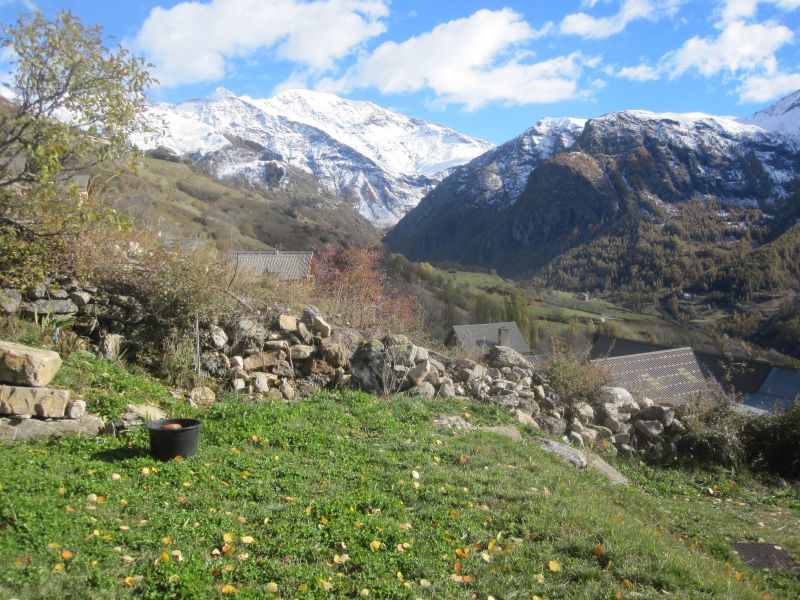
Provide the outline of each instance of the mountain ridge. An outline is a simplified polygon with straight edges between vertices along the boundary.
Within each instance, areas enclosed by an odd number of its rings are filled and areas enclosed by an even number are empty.
[[[137,138],[133,141],[144,150],[164,147],[181,156],[204,161],[215,175],[226,177],[243,174],[254,183],[264,183],[264,173],[283,163],[313,174],[323,186],[352,203],[360,213],[377,225],[392,225],[454,167],[467,161],[493,146],[487,142],[466,136],[446,127],[395,113],[372,103],[347,100],[334,95],[304,90],[287,90],[267,99],[254,99],[219,88],[206,98],[174,104],[160,103],[149,107],[149,117],[154,123],[163,122],[164,126],[157,134]],[[252,144],[250,153],[231,162],[231,136]],[[225,167],[218,171],[213,169],[221,164]]]

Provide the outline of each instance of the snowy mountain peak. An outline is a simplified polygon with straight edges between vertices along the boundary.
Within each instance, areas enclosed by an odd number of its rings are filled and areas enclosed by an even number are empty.
[[[392,225],[452,169],[491,149],[494,145],[461,134],[446,127],[406,116],[367,102],[352,101],[327,93],[297,89],[286,90],[269,99],[259,99],[237,95],[224,88],[219,88],[205,98],[173,105],[161,103],[148,109],[161,133],[133,140],[144,150],[164,146],[182,155],[201,160],[219,176],[244,176],[256,183],[263,183],[270,163],[280,160],[313,174],[324,186],[352,202],[364,216],[379,225]]]
[[[799,90],[779,100],[772,105],[748,117],[740,119],[741,122],[759,126],[765,129],[771,130],[790,135],[800,135],[800,90]]]

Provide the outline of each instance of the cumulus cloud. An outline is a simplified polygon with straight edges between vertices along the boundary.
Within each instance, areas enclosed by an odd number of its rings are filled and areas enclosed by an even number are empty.
[[[386,28],[383,20],[388,14],[388,0],[272,0],[268,2],[257,0],[213,0],[209,2],[182,2],[168,9],[157,7],[152,10],[134,40],[134,45],[156,64],[156,74],[163,86],[171,86],[223,78],[232,58],[249,56],[258,51],[273,52],[276,57],[297,63],[316,70],[327,70],[338,60],[354,52],[363,42],[384,32]]]
[[[769,4],[774,5],[781,10],[788,11],[800,8],[800,0],[723,0],[720,12],[720,20],[722,24],[729,23],[737,20],[746,19],[750,19],[756,16],[759,5],[764,4]]]
[[[661,77],[661,71],[659,68],[650,66],[645,64],[641,64],[633,67],[623,67],[613,72],[614,76],[630,80],[641,82],[657,80]]]
[[[576,35],[589,39],[597,39],[606,38],[621,32],[633,21],[641,19],[656,21],[668,16],[674,16],[685,0],[622,0],[620,10],[615,15],[608,17],[595,17],[583,12],[568,14],[562,21],[559,28],[560,33],[568,35]],[[592,8],[597,4],[597,0],[583,3],[586,8]]]
[[[586,94],[579,85],[583,69],[598,65],[599,58],[586,56],[579,52],[531,63],[529,53],[519,51],[519,46],[546,35],[553,27],[549,24],[538,30],[532,29],[520,14],[510,9],[492,10],[483,9],[467,17],[440,24],[432,30],[401,42],[384,42],[371,53],[363,55],[341,78],[326,78],[316,86],[327,91],[344,92],[357,88],[374,87],[384,93],[411,93],[426,89],[434,91],[439,105],[458,104],[471,111],[493,101],[515,104],[556,102]]]
[[[761,71],[767,74],[774,73],[777,69],[776,51],[794,38],[793,33],[788,27],[775,23],[747,23],[743,21],[735,21],[728,24],[717,37],[694,37],[688,40],[677,50],[666,57],[666,61],[670,66],[670,77],[677,77],[691,70],[695,70],[706,78],[722,73],[732,75],[744,71]]]
[[[760,103],[769,101],[786,95],[800,89],[800,73],[791,74],[783,73],[776,73],[768,76],[754,75],[744,78],[738,90],[740,101],[744,103]]]

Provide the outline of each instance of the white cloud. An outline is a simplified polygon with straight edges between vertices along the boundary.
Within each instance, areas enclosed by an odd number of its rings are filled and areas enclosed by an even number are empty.
[[[611,17],[594,17],[584,12],[569,14],[562,21],[559,28],[561,34],[576,35],[584,38],[593,39],[606,38],[621,32],[633,21],[641,19],[656,21],[668,16],[674,16],[685,0],[622,0],[619,12]],[[598,1],[589,1],[582,4],[588,8],[594,7]]]
[[[781,73],[776,73],[768,76],[754,75],[745,77],[738,89],[740,102],[745,103],[759,103],[766,102],[793,92],[800,89],[800,73],[791,74]]]
[[[659,79],[661,76],[661,72],[659,68],[653,67],[645,64],[641,64],[633,67],[623,67],[612,73],[617,77],[640,82],[651,81]]]
[[[249,56],[258,51],[274,52],[276,56],[317,70],[328,69],[338,60],[354,52],[361,43],[384,32],[386,27],[382,19],[388,15],[388,0],[272,0],[268,2],[257,0],[213,0],[209,2],[182,2],[168,9],[157,7],[153,9],[135,38],[134,45],[156,64],[156,75],[165,87],[223,78],[232,58]]]
[[[474,110],[488,103],[497,101],[511,104],[550,103],[585,95],[586,91],[580,89],[579,82],[584,68],[596,66],[600,61],[577,52],[537,62],[530,62],[530,52],[521,50],[514,52],[521,45],[546,35],[553,27],[549,24],[538,30],[533,30],[520,14],[508,8],[495,11],[480,10],[470,16],[440,24],[432,30],[401,42],[385,42],[370,53],[363,55],[341,78],[321,80],[316,87],[329,91],[342,92],[357,88],[374,87],[384,93],[413,93],[427,88],[436,93],[436,105],[460,104],[468,110]]]
[[[665,61],[669,66],[670,75],[673,79],[693,69],[705,77],[710,77],[721,73],[731,75],[743,72],[762,72],[766,74],[776,73],[777,67],[776,51],[793,39],[793,32],[785,26],[773,22],[763,23],[746,23],[742,21],[735,21],[726,25],[722,32],[715,38],[706,38],[694,37],[688,40],[677,50],[666,56]]]
[[[723,0],[720,12],[720,20],[722,25],[741,19],[750,19],[754,17],[760,4],[771,4],[782,10],[789,11],[800,8],[800,0]]]

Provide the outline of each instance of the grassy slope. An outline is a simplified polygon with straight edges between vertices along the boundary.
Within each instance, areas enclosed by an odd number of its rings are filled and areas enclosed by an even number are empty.
[[[259,250],[270,247],[279,247],[285,250],[302,250],[318,247],[326,243],[367,243],[375,234],[374,228],[350,206],[319,189],[319,185],[298,172],[291,192],[281,189],[258,191],[227,181],[215,180],[198,168],[182,163],[146,158],[142,167],[135,174],[125,173],[115,180],[107,195],[116,205],[129,211],[150,227],[162,231],[166,235],[184,238],[216,239],[235,248]]]
[[[221,596],[225,584],[236,587],[236,598],[265,598],[271,581],[282,597],[352,597],[367,588],[371,597],[480,598],[623,598],[662,597],[665,592],[681,598],[760,598],[767,589],[775,598],[799,596],[800,582],[789,575],[756,573],[741,566],[728,548],[728,540],[765,538],[800,556],[797,493],[774,494],[755,484],[736,484],[724,477],[623,466],[635,485],[627,489],[612,488],[595,472],[578,472],[539,450],[527,435],[521,444],[489,433],[434,430],[430,422],[437,414],[467,414],[476,424],[497,424],[509,419],[500,409],[448,400],[379,399],[358,393],[321,394],[309,401],[244,403],[233,397],[204,412],[182,408],[179,412],[204,419],[201,453],[182,462],[158,463],[146,454],[146,433],[138,430],[119,438],[103,437],[0,447],[0,596],[22,598],[168,597],[189,598]],[[132,375],[124,384],[118,375],[116,393],[135,395],[145,384]],[[211,551],[223,548],[225,534],[231,534],[230,553],[214,559]],[[83,386],[83,393],[104,389],[102,378]],[[474,577],[474,582],[455,582],[452,574]],[[161,558],[179,549],[183,560]],[[336,554],[350,559],[336,565]]]

